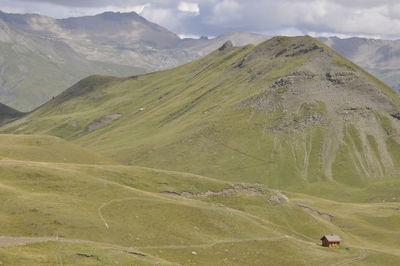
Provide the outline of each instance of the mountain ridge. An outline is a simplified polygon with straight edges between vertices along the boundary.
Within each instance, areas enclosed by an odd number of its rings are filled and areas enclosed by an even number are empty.
[[[196,173],[226,180],[265,184],[274,188],[306,189],[314,184],[323,184],[332,188],[338,185],[354,187],[365,187],[369,182],[383,178],[395,178],[398,173],[400,156],[396,150],[399,145],[399,120],[392,115],[400,110],[400,95],[320,42],[310,37],[275,37],[257,46],[229,47],[214,52],[204,58],[174,69],[130,78],[118,78],[93,76],[77,84],[20,122],[13,123],[1,129],[7,133],[35,133],[55,135],[73,141],[124,163]],[[106,121],[94,131],[88,131],[90,124],[98,121]],[[105,118],[117,114],[117,119],[109,121]],[[232,169],[228,177],[225,169]]]
[[[79,17],[58,20],[53,18],[34,14],[27,15],[15,14],[9,14],[2,12],[0,16],[11,25],[23,33],[29,35],[25,38],[41,37],[41,53],[54,55],[54,45],[49,44],[58,41],[57,47],[64,44],[70,47],[73,51],[68,52],[70,56],[61,55],[67,51],[64,47],[57,57],[77,58],[78,65],[71,66],[63,70],[69,74],[64,77],[56,73],[50,76],[47,72],[56,71],[49,66],[44,69],[39,68],[43,75],[49,76],[51,82],[55,75],[62,85],[52,84],[48,82],[31,80],[33,90],[23,84],[18,85],[19,80],[25,78],[26,74],[17,69],[13,70],[12,84],[5,86],[13,88],[15,84],[17,89],[8,89],[6,94],[0,100],[11,106],[24,111],[30,111],[87,75],[94,74],[109,74],[121,76],[129,76],[139,73],[155,71],[166,69],[180,65],[202,57],[219,48],[225,42],[230,40],[236,45],[257,44],[271,37],[258,34],[236,32],[226,33],[211,39],[202,38],[198,39],[181,39],[175,34],[160,26],[148,21],[136,13],[123,13],[107,12],[93,16]],[[325,42],[370,72],[382,79],[394,88],[400,88],[396,51],[400,49],[396,41],[367,41],[363,39],[357,39],[349,41],[331,38],[320,38]],[[54,63],[50,58],[40,59],[32,55],[33,60],[41,60],[39,64],[47,65]],[[16,57],[8,48],[3,54]],[[382,49],[387,46],[391,48],[385,53]],[[57,60],[57,67],[63,69]],[[31,92],[30,96],[24,95]],[[14,91],[18,89],[22,92]]]
[[[314,265],[358,263],[365,265],[398,265],[400,260],[399,246],[400,158],[400,99],[399,94],[319,41],[307,36],[301,37],[276,37],[260,44],[236,47],[229,41],[205,57],[173,69],[125,78],[101,75],[94,75],[80,81],[22,119],[0,127],[0,131],[13,134],[0,134],[0,200],[8,204],[0,204],[0,251],[1,263],[17,265],[89,264],[94,265],[210,265]],[[342,240],[342,248],[324,248],[318,241],[327,232],[339,235]]]

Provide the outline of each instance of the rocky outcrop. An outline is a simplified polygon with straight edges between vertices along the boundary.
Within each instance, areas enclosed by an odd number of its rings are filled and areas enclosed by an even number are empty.
[[[221,51],[225,51],[233,48],[234,47],[232,41],[228,41],[226,42],[217,50]]]
[[[101,118],[92,122],[93,123],[89,124],[87,130],[90,132],[94,131],[115,120],[123,116],[119,113],[116,114],[112,114],[104,116]]]

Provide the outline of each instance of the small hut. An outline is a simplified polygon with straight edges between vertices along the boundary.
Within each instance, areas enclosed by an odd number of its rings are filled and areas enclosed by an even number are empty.
[[[322,246],[327,247],[340,247],[341,241],[340,237],[336,235],[325,235],[320,239],[322,242]]]

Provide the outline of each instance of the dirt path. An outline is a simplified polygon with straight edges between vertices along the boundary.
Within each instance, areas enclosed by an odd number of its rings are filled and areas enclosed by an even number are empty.
[[[285,236],[276,237],[264,238],[252,238],[244,239],[220,240],[210,243],[206,244],[180,245],[171,245],[149,246],[135,246],[134,248],[139,250],[142,249],[174,249],[195,248],[209,248],[219,244],[230,243],[239,243],[257,241],[279,241],[284,240],[289,238],[289,237],[285,235]]]
[[[333,264],[332,266],[339,266],[346,265],[350,263],[357,262],[355,261],[360,261],[366,259],[368,257],[368,253],[364,250],[362,250],[361,254],[359,256],[352,258],[344,260],[344,261]]]
[[[221,207],[211,207],[209,206],[204,208],[216,209],[214,208],[223,208],[228,211],[232,214],[235,214],[242,217],[252,221],[256,223],[261,227],[269,231],[279,232],[281,235],[281,232],[276,229],[272,229],[271,227],[283,229],[283,232],[288,231],[281,225],[275,224],[256,215],[222,205]],[[106,229],[109,229],[110,226],[107,221],[103,214],[102,209],[114,203],[134,200],[138,200],[157,201],[157,199],[144,198],[136,197],[131,197],[127,198],[115,199],[102,204],[98,209],[98,214]],[[295,240],[303,243],[310,244],[314,243],[315,239],[313,239],[307,236],[289,229],[289,231],[298,237],[286,236]],[[188,200],[195,200],[197,199],[185,198]],[[303,240],[296,237],[304,238]],[[305,239],[309,239],[307,241]]]
[[[105,207],[114,203],[120,202],[137,200],[140,201],[158,201],[158,199],[147,198],[139,197],[130,197],[128,198],[114,199],[102,204],[98,209],[98,213],[107,230],[108,228],[109,230],[109,225],[104,217],[102,213],[102,209]]]
[[[16,237],[0,236],[0,247],[17,246],[22,245],[26,245],[30,244],[46,242],[51,241],[56,241],[57,239],[58,238],[50,237],[36,237],[38,238],[32,237]]]

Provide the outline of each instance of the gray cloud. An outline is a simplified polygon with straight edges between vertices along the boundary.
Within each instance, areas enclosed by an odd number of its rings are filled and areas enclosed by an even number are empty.
[[[302,34],[352,36],[365,36],[387,38],[400,38],[400,2],[396,0],[282,0],[190,0],[1,0],[0,9],[17,12],[33,12],[56,17],[91,15],[108,10],[124,12],[135,11],[152,21],[158,23],[179,34],[194,35],[217,35],[227,31],[249,31],[270,34],[278,34],[295,35]]]

